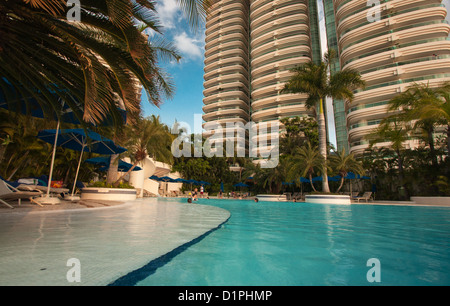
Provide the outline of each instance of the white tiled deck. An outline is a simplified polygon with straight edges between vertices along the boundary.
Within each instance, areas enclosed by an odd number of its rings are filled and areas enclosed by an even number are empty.
[[[219,208],[194,204],[182,204],[151,199],[108,209],[94,210],[34,213],[22,214],[0,214],[0,285],[106,285],[155,259],[217,227],[228,219],[230,215],[228,211]],[[67,261],[71,258],[76,258],[80,261],[81,283],[69,283],[66,276],[72,266],[67,267]]]

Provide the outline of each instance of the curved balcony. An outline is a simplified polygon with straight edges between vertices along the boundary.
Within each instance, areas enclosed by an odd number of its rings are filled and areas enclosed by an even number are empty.
[[[288,104],[295,103],[299,104],[304,102],[307,98],[307,94],[287,94],[283,95],[275,95],[267,97],[262,98],[252,102],[252,109],[255,111],[268,107],[273,107],[280,104]]]
[[[338,36],[342,36],[347,32],[355,28],[359,28],[367,24],[372,23],[368,20],[367,15],[371,7],[367,6],[367,2],[364,0],[353,0],[346,4],[336,11],[336,20]],[[380,16],[382,20],[389,17],[392,15],[398,15],[410,12],[411,11],[416,11],[421,8],[435,4],[440,4],[441,0],[393,0],[380,4],[381,16]]]
[[[204,97],[203,101],[205,105],[215,101],[220,99],[225,100],[239,99],[244,101],[248,101],[249,99],[248,94],[241,90],[237,88],[235,89],[230,89],[226,91],[226,90],[216,93],[209,95],[211,96]]]
[[[237,81],[242,83],[243,84],[247,87],[248,82],[249,84],[247,76],[243,74],[240,72],[231,72],[227,74],[219,74],[214,77],[209,79],[209,80],[204,82],[204,85],[205,89],[208,88],[215,87],[213,86],[218,86],[222,83],[229,83],[233,81]]]
[[[255,69],[264,65],[275,62],[287,58],[298,57],[298,54],[307,54],[310,50],[309,46],[302,45],[291,47],[279,50],[276,50],[254,58],[251,62],[252,67],[255,67]]]
[[[272,22],[268,22],[264,23],[257,27],[252,25],[251,38],[253,39],[262,35],[270,32],[274,32],[281,29],[292,26],[296,26],[300,29],[302,24],[306,24],[308,18],[306,14],[297,14],[293,15],[289,15],[279,19],[273,20]],[[292,28],[289,29],[292,30]]]
[[[306,107],[303,102],[303,104],[281,105],[276,106],[278,107],[270,107],[266,109],[262,109],[257,111],[253,111],[252,116],[252,121],[258,122],[268,118],[279,117],[287,117],[295,115],[302,113],[306,113],[309,112]]]
[[[249,117],[248,111],[238,108],[226,108],[219,110],[205,113],[202,118],[206,121],[212,121],[216,119],[218,119],[222,117],[237,116],[248,121]]]
[[[345,63],[352,59],[356,58],[360,59],[377,52],[384,50],[395,49],[400,50],[403,45],[416,45],[416,43],[425,40],[429,41],[447,36],[450,31],[450,25],[443,23],[433,24],[416,28],[404,30],[393,34],[389,34],[367,40],[351,46],[341,53],[341,62]],[[401,47],[397,49],[397,46]]]
[[[275,40],[279,40],[293,36],[298,35],[309,35],[309,26],[305,23],[297,23],[299,24],[290,25],[275,29],[270,29],[263,34],[252,38],[250,44],[253,50],[267,43],[273,42]]]
[[[206,105],[202,108],[205,113],[218,110],[222,108],[229,108],[238,107],[238,108],[246,110],[248,113],[249,109],[249,105],[245,101],[237,99],[233,99],[235,100],[226,100],[214,102]]]
[[[342,35],[339,41],[339,47],[342,52],[344,50],[348,47],[359,42],[384,35],[390,33],[395,33],[408,28],[412,28],[435,22],[439,22],[445,18],[446,14],[446,9],[440,5],[433,7],[425,8],[418,11],[414,11],[380,20],[380,21],[367,24],[349,31]],[[417,23],[418,18],[420,18],[420,23]]]
[[[209,72],[204,74],[204,80],[207,82],[213,80],[217,78],[224,77],[224,79],[229,76],[231,76],[235,74],[241,74],[245,76],[243,77],[248,77],[248,72],[246,68],[244,66],[237,64],[238,65],[229,66],[225,68],[219,68],[216,70],[212,70]]]
[[[412,60],[424,57],[431,57],[435,54],[439,56],[449,54],[450,46],[450,41],[448,40],[442,39],[409,46],[397,49],[381,52],[362,58],[353,60],[345,65],[344,68],[350,68],[362,71],[384,66],[397,62],[411,61]]]
[[[305,54],[291,55],[290,57],[270,60],[258,67],[254,67],[252,70],[252,75],[253,79],[254,79],[271,71],[280,69],[280,68],[289,66],[289,67],[297,65],[301,65],[310,61],[311,61],[310,55]],[[304,50],[310,50],[309,47],[304,47]]]
[[[295,35],[288,37],[280,39],[275,40],[271,39],[271,40],[263,44],[257,45],[256,43],[255,46],[258,46],[252,49],[251,54],[253,58],[265,55],[266,54],[280,50],[296,46],[305,45],[309,45],[310,39],[308,35],[304,34],[299,35]]]

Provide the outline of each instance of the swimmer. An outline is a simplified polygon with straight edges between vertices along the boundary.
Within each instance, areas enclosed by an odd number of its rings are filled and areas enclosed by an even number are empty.
[[[255,197],[254,202],[258,203],[259,201],[257,197],[256,199]]]

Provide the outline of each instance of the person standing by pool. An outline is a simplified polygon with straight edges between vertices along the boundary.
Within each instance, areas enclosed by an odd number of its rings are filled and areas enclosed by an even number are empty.
[[[200,197],[203,198],[203,194],[204,190],[203,184],[200,188]]]

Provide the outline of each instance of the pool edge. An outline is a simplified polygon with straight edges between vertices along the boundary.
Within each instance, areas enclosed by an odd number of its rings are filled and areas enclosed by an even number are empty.
[[[158,269],[162,267],[168,263],[174,258],[186,250],[190,247],[196,244],[202,240],[215,231],[221,228],[231,218],[231,214],[228,210],[222,209],[230,213],[226,220],[221,223],[215,227],[207,231],[201,235],[177,247],[171,251],[152,260],[143,266],[120,277],[111,283],[107,284],[107,286],[134,286],[140,281],[155,273]]]

